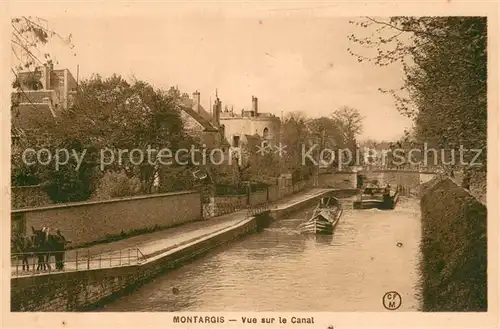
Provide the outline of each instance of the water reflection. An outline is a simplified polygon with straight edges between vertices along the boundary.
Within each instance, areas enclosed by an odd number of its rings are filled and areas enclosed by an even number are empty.
[[[400,311],[416,310],[418,304],[414,285],[417,281],[418,247],[420,236],[420,225],[417,200],[402,200],[395,211],[362,210],[351,210],[345,211],[332,236],[300,234],[296,228],[307,217],[305,212],[291,215],[288,219],[275,222],[261,232],[219,248],[179,269],[169,273],[142,287],[132,294],[110,304],[103,310],[110,311],[289,311],[384,311],[381,301],[386,291],[399,291],[404,301]],[[173,288],[178,288],[178,294],[173,294]],[[398,242],[402,242],[402,247],[397,246]]]
[[[314,235],[313,238],[317,244],[321,245],[328,246],[332,245],[333,239],[333,235]]]

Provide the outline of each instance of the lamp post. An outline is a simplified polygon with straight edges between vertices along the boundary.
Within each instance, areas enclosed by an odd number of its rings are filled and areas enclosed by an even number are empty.
[[[323,149],[324,145],[324,140],[325,130],[321,128],[320,138],[319,139],[320,143],[320,147],[318,151],[318,156],[317,171],[316,178],[317,176],[316,183],[316,187],[319,187],[319,182],[321,163],[321,153]]]

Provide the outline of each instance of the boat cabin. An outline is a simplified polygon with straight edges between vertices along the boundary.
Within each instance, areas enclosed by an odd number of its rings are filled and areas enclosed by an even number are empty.
[[[368,187],[363,190],[363,195],[367,195],[374,196],[378,195],[389,194],[390,192],[391,191],[387,188],[373,187]]]

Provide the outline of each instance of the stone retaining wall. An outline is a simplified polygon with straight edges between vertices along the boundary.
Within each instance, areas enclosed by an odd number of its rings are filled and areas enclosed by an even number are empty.
[[[200,193],[193,191],[183,192],[160,194],[100,201],[74,203],[27,209],[18,209],[11,212],[13,226],[22,231],[30,232],[32,225],[36,230],[44,227],[59,228],[68,240],[72,241],[72,245],[80,245],[102,240],[108,237],[139,230],[162,227],[169,227],[202,219]]]
[[[151,258],[146,262],[140,265],[73,272],[56,273],[27,277],[11,278],[11,312],[21,311],[46,312],[76,311],[98,307],[108,300],[125,291],[134,289],[143,283],[163,272],[176,267],[183,263],[191,260],[220,245],[236,239],[242,235],[250,233],[257,229],[258,217],[254,217],[237,225]]]

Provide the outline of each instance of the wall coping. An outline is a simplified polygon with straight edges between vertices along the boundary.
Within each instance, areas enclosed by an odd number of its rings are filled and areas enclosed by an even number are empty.
[[[60,209],[74,207],[79,207],[100,204],[104,204],[121,202],[135,200],[139,200],[157,198],[190,194],[195,194],[199,193],[198,191],[191,190],[187,191],[174,192],[166,193],[145,195],[130,197],[117,198],[106,200],[87,201],[79,202],[64,203],[60,204],[40,207],[25,208],[13,209],[11,210],[11,214],[15,214],[22,213],[38,211],[46,211],[56,209]]]
[[[42,184],[38,184],[36,185],[31,185],[17,186],[13,186],[12,185],[11,190],[20,190],[27,189],[42,188],[43,186]]]
[[[324,172],[319,174],[320,176],[323,175],[341,174],[355,174],[358,172],[354,171],[335,171],[333,172]]]

